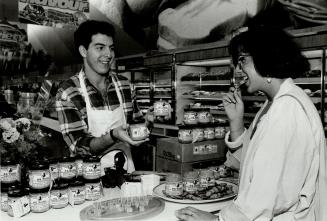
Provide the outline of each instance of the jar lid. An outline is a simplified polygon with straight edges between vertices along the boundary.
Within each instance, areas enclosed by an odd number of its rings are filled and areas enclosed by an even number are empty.
[[[203,112],[210,112],[210,108],[198,108],[199,113],[200,111]]]
[[[77,157],[71,156],[65,156],[61,158],[60,157],[59,162],[74,162],[76,158]]]
[[[86,155],[88,156],[84,156],[83,161],[86,162],[100,162],[100,157],[93,155]]]
[[[184,108],[184,112],[198,112],[198,108]]]
[[[67,189],[69,185],[68,184],[68,183],[61,181],[57,183],[55,183],[53,184],[51,190],[58,190]]]
[[[144,124],[146,122],[145,119],[140,119],[138,120],[133,120],[129,121],[130,126],[131,125],[136,124]]]
[[[28,166],[30,170],[38,170],[49,169],[49,161],[45,159],[43,160],[39,160],[31,161]]]
[[[69,183],[69,186],[75,187],[78,186],[84,186],[85,183],[84,180],[80,179],[74,179],[74,181]]]
[[[187,171],[189,172],[185,172],[184,175],[185,178],[197,178],[198,176],[198,172],[196,171]]]
[[[100,178],[95,178],[97,179],[84,179],[84,183],[100,183]]]
[[[2,158],[1,161],[1,165],[4,166],[19,164],[19,162],[18,158],[6,157],[4,158]]]
[[[13,186],[9,187],[8,192],[8,197],[21,197],[27,195],[28,195],[29,191],[29,189],[27,188],[22,187],[24,186],[18,185],[17,186]]]
[[[31,188],[29,189],[30,191],[28,192],[33,193],[44,193],[49,192],[50,188],[51,187],[48,187],[40,189],[35,189]]]
[[[181,175],[176,173],[168,173],[166,177],[166,181],[169,182],[181,181],[182,179]]]
[[[181,125],[177,125],[179,129],[193,129],[194,127],[194,125],[190,125],[180,124]]]
[[[55,164],[59,162],[59,158],[49,158],[49,164]]]

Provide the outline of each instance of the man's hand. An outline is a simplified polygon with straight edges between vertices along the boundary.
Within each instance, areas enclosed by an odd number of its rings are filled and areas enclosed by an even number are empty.
[[[145,116],[146,125],[150,132],[152,130],[154,121],[154,108],[152,105],[147,111],[146,115]]]

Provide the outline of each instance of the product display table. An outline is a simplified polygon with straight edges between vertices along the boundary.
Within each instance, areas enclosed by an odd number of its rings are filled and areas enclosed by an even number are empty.
[[[22,221],[67,221],[76,221],[80,220],[80,211],[86,207],[92,205],[95,201],[87,201],[84,203],[73,207],[69,205],[62,209],[51,209],[46,212],[42,213],[30,213],[20,218],[16,218],[8,216],[6,212],[1,211],[0,221],[5,221],[17,220]],[[179,220],[174,215],[176,210],[188,206],[190,206],[210,212],[218,210],[231,203],[233,201],[231,200],[222,201],[214,203],[200,204],[183,204],[165,201],[165,205],[164,210],[160,213],[150,218],[144,219],[145,220],[168,221],[175,221]],[[98,201],[109,199],[118,198],[121,196],[121,192],[119,188],[107,189],[106,187],[104,190],[104,196]]]

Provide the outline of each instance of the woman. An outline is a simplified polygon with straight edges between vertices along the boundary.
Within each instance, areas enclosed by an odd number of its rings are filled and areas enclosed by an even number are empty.
[[[267,99],[248,129],[245,129],[243,123],[244,107],[240,91],[234,88],[223,98],[226,113],[230,123],[230,131],[226,135],[225,141],[230,150],[228,158],[232,156],[240,161],[240,175],[238,196],[230,205],[222,209],[217,216],[189,207],[176,211],[176,217],[185,220],[221,220],[228,221],[267,220],[290,221],[294,220],[319,221],[327,220],[327,193],[325,136],[318,112],[310,99],[301,88],[295,85],[292,79],[299,77],[308,70],[309,65],[289,36],[283,31],[265,27],[256,27],[241,33],[232,39],[230,45],[230,50],[236,73],[244,76],[242,81],[248,92],[253,93],[260,91],[266,95]]]

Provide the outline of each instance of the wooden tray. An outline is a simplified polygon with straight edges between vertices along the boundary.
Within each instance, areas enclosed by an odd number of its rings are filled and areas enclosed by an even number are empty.
[[[144,211],[141,211],[133,206],[133,211],[129,212],[120,207],[111,206],[109,209],[108,205],[109,203],[121,200],[122,199],[114,199],[97,202],[93,205],[87,207],[81,210],[80,214],[80,218],[82,221],[97,220],[105,221],[106,220],[110,221],[119,220],[141,220],[145,219],[150,218],[157,215],[163,211],[165,205],[164,201],[156,197],[152,197],[149,201],[148,205],[144,206]],[[96,207],[97,206],[99,208],[98,211],[100,211],[98,214]]]

